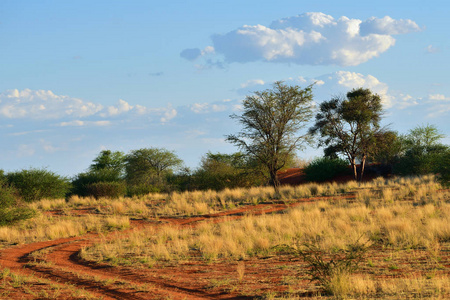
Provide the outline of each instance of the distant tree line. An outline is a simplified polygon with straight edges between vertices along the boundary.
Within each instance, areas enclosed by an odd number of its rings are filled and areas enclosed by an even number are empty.
[[[238,146],[240,152],[230,154],[209,152],[204,155],[198,168],[194,170],[185,167],[182,160],[172,151],[162,148],[145,148],[133,150],[126,154],[120,151],[102,150],[87,169],[72,178],[60,176],[46,169],[31,169],[5,173],[0,170],[0,225],[30,216],[34,213],[23,204],[43,199],[63,198],[72,195],[99,197],[131,197],[150,193],[193,190],[219,190],[230,188],[272,185],[277,192],[280,184],[278,177],[279,170],[295,166],[296,152],[306,143],[324,148],[324,156],[313,160],[304,170],[307,181],[329,181],[335,176],[350,171],[355,180],[362,180],[367,164],[369,170],[380,175],[395,174],[404,176],[437,173],[443,184],[449,185],[450,169],[450,147],[440,142],[444,137],[434,125],[422,125],[412,129],[405,136],[380,125],[382,114],[381,98],[367,89],[360,88],[349,91],[345,97],[335,97],[320,104],[315,115],[314,125],[304,134],[299,133],[314,116],[312,85],[302,89],[298,86],[289,86],[277,81],[272,89],[256,92],[244,99],[242,114],[230,116],[243,127],[239,133],[227,135],[226,140]]]

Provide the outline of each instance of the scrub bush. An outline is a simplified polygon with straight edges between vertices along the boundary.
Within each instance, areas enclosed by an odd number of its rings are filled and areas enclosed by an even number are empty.
[[[102,197],[113,198],[119,198],[125,196],[127,189],[126,184],[123,182],[95,182],[97,183],[92,183],[88,185],[87,184],[86,190],[89,195],[94,197],[98,199]]]
[[[316,182],[321,182],[329,180],[333,178],[338,175],[345,173],[348,169],[348,165],[347,161],[337,158],[337,159],[325,157],[321,157],[323,158],[318,158],[314,160],[304,169],[305,175],[306,180]]]
[[[99,169],[97,170],[92,170],[88,172],[78,174],[72,181],[73,188],[71,193],[81,196],[91,196],[89,186],[96,183],[104,183],[123,182],[120,172],[112,169]]]
[[[35,215],[35,211],[26,207],[22,207],[19,205],[20,201],[18,199],[18,191],[6,182],[6,178],[0,178],[0,226],[4,226],[16,221],[29,218]]]
[[[24,202],[34,202],[45,198],[48,199],[53,199],[64,198],[70,190],[71,186],[70,181],[66,178],[44,169],[31,169],[27,170],[23,170],[10,173],[6,175],[8,181],[18,192]]]

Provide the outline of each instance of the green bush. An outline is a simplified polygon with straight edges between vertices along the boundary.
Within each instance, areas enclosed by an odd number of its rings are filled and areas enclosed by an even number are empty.
[[[67,178],[59,176],[52,172],[44,169],[30,169],[28,170],[23,170],[10,173],[6,175],[8,182],[14,186],[18,191],[22,199],[27,202],[33,202],[44,198],[51,199],[64,198],[71,188],[71,184]]]
[[[24,207],[19,206],[18,191],[10,185],[7,182],[5,178],[0,178],[0,226],[4,226],[16,221],[29,218],[35,215],[35,211],[31,209]]]
[[[71,193],[81,196],[90,196],[88,188],[91,184],[102,182],[123,182],[123,179],[121,177],[120,172],[112,169],[100,169],[98,170],[92,170],[88,172],[78,174],[72,181],[73,188]]]
[[[304,169],[305,175],[306,180],[316,182],[320,182],[333,179],[337,175],[345,173],[348,169],[348,165],[347,161],[338,158],[334,158],[322,157],[323,158],[318,158],[314,160]]]
[[[92,183],[86,186],[86,190],[89,195],[94,197],[97,199],[102,197],[113,198],[117,198],[125,196],[127,189],[126,184],[123,182],[95,182],[97,183]]]
[[[7,182],[0,179],[0,209],[10,207],[16,204],[16,200],[18,196],[18,194],[17,190],[10,186]]]
[[[212,153],[208,152],[202,159],[201,165],[199,169],[195,171],[191,177],[191,184],[192,188],[202,190],[212,189],[213,190],[222,190],[226,188],[230,188],[249,187],[262,184],[266,181],[260,167],[254,160],[250,160],[243,154],[239,152],[232,154]]]
[[[435,173],[439,174],[439,177],[443,185],[448,186],[450,186],[450,149],[449,147],[446,151],[440,154],[435,157],[435,162],[436,162],[434,170]]]
[[[8,208],[0,208],[0,226],[4,226],[14,222],[22,220],[31,218],[31,217],[35,216],[36,212],[32,209],[25,207],[12,207]]]
[[[408,175],[424,175],[432,173],[440,173],[445,177],[445,173],[450,172],[446,168],[445,162],[448,162],[450,150],[449,146],[441,145],[436,145],[432,147],[417,147],[409,149],[404,154],[394,166],[394,173],[405,176]]]
[[[136,184],[134,185],[128,185],[127,188],[127,194],[129,197],[136,196],[146,195],[152,193],[157,193],[161,192],[161,188],[153,185],[147,184]]]

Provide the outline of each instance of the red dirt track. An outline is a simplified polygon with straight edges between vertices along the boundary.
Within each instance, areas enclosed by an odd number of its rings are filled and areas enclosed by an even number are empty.
[[[205,263],[168,265],[160,269],[154,268],[146,270],[129,267],[103,265],[87,262],[80,259],[78,254],[83,247],[93,244],[101,238],[95,234],[87,234],[82,236],[28,244],[5,249],[0,252],[0,266],[8,268],[14,273],[43,278],[57,285],[68,283],[89,292],[94,296],[104,299],[164,299],[168,297],[172,299],[237,299],[254,298],[242,296],[232,292],[218,292],[214,289],[208,288],[208,272],[216,272],[220,269],[224,274],[229,273],[231,278],[236,277],[236,266],[230,266],[230,263],[215,263],[213,268]],[[139,230],[147,226],[160,226],[167,223],[179,226],[194,226],[202,221],[215,222],[240,218],[245,215],[257,215],[269,213],[280,212],[290,207],[312,202],[320,198],[311,198],[307,199],[300,199],[289,204],[280,203],[262,204],[244,207],[221,213],[185,218],[161,218],[157,221],[131,221],[132,229],[125,231],[112,233],[106,238],[119,238],[128,234],[130,230]],[[50,250],[42,264],[36,263],[36,259],[32,257],[32,253],[44,249]],[[84,215],[88,210],[79,212]],[[146,287],[140,289],[140,285]],[[108,280],[110,284],[105,284]]]
[[[164,225],[171,224],[184,228],[196,226],[202,222],[211,222],[216,223],[241,218],[246,215],[257,215],[273,213],[281,213],[287,209],[321,200],[329,201],[335,199],[351,201],[355,198],[354,194],[336,197],[319,197],[291,200],[287,203],[279,202],[245,206],[230,211],[184,218],[178,217],[149,220],[130,220],[131,229],[110,233],[106,236],[90,233],[81,236],[15,246],[0,251],[0,269],[9,268],[12,273],[44,279],[44,283],[29,284],[28,288],[35,291],[61,286],[62,292],[51,298],[58,299],[86,299],[85,295],[79,296],[67,290],[68,283],[75,290],[85,291],[94,298],[107,299],[252,299],[276,292],[281,293],[288,291],[293,277],[303,287],[299,297],[313,298],[318,295],[318,289],[305,278],[298,275],[298,269],[306,266],[301,259],[284,256],[273,256],[252,258],[239,262],[223,260],[212,263],[200,260],[156,263],[153,267],[114,266],[84,261],[78,256],[82,248],[104,239],[118,239],[128,236],[132,230],[141,230],[148,227],[160,228]],[[50,299],[50,297],[32,295],[18,288],[6,297],[2,298],[0,289],[0,299]],[[283,183],[297,184],[303,181],[300,170],[292,170],[280,175]],[[238,279],[237,267],[239,263],[245,264],[245,284]],[[95,209],[87,208],[80,210],[73,210],[73,214],[84,214],[95,213]],[[33,252],[48,250],[43,258],[33,258]],[[450,266],[450,257],[445,257],[441,264]],[[392,276],[398,276],[398,270],[392,270]],[[418,252],[416,257],[420,258],[422,254]],[[59,214],[57,210],[51,214]]]

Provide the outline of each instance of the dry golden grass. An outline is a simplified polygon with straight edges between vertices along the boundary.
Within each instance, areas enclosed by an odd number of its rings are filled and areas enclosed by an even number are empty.
[[[339,290],[339,285],[337,285],[336,294],[334,294],[340,298],[346,298],[350,297],[361,298],[377,298],[377,295],[382,295],[386,298],[420,298],[418,299],[427,298],[444,299],[444,295],[448,295],[450,292],[450,282],[448,277],[442,278],[432,278],[432,279],[424,277],[403,278],[381,279],[374,279],[367,275],[353,275],[343,279],[342,285],[345,286]]]
[[[438,206],[431,204],[416,206],[409,203],[400,203],[387,207],[370,208],[363,204],[334,205],[326,202],[320,202],[291,210],[284,214],[253,216],[247,216],[237,221],[228,221],[217,224],[203,223],[195,229],[182,229],[166,226],[156,233],[153,228],[134,233],[127,239],[97,244],[94,248],[85,250],[91,260],[96,254],[106,251],[108,257],[114,256],[119,257],[125,253],[124,260],[146,257],[150,257],[154,260],[168,260],[185,258],[198,253],[206,260],[221,258],[243,259],[249,256],[269,253],[272,247],[282,244],[292,244],[295,240],[301,243],[315,241],[322,249],[327,250],[343,248],[363,236],[374,243],[382,241],[383,245],[399,248],[416,248],[421,247],[433,249],[437,240],[450,240],[450,204],[442,203]]]
[[[386,269],[395,269],[397,263],[403,260],[410,249],[428,253],[428,262],[424,270],[439,268],[442,251],[446,251],[450,237],[450,192],[438,191],[442,187],[435,183],[431,176],[420,179],[378,179],[371,184],[325,185],[308,185],[294,188],[283,187],[281,192],[283,199],[289,200],[301,195],[305,197],[316,195],[334,195],[345,192],[356,191],[356,201],[320,201],[303,205],[280,214],[255,216],[249,215],[239,220],[228,220],[215,224],[206,222],[198,224],[195,228],[180,228],[166,225],[158,230],[152,228],[131,232],[127,239],[105,240],[81,251],[81,256],[86,260],[107,262],[113,264],[151,267],[162,261],[204,260],[210,262],[221,260],[241,261],[236,266],[237,283],[245,281],[245,264],[240,260],[252,257],[274,255],[273,247],[282,244],[294,245],[304,243],[313,243],[326,252],[342,249],[357,241],[374,245],[381,251],[391,251],[391,256],[384,261],[380,257],[376,263],[381,265],[377,270],[382,273],[376,276],[371,272],[352,274],[341,272],[334,273],[326,287],[336,299],[361,299],[382,298],[395,299],[412,297],[421,298],[443,299],[450,294],[449,280],[442,272],[432,277],[420,272],[408,278],[390,278],[383,276]],[[167,196],[166,202],[158,208],[160,213],[190,214],[195,212],[194,204],[207,203],[207,207],[221,209],[229,203],[265,202],[272,195],[270,189],[256,189],[228,191],[222,193],[208,191]],[[402,251],[402,257],[398,257],[397,251]],[[412,262],[415,255],[412,251]],[[277,298],[273,294],[269,298]],[[295,294],[290,298],[295,299]]]
[[[357,195],[355,199],[334,199],[313,202],[275,214],[256,216],[249,215],[237,220],[226,219],[220,223],[215,224],[204,222],[193,228],[180,228],[168,225],[157,229],[148,227],[140,231],[133,231],[125,238],[102,241],[81,251],[81,255],[84,259],[122,265],[150,267],[162,261],[203,260],[210,262],[225,259],[235,261],[255,257],[276,255],[272,247],[283,244],[292,245],[312,242],[325,252],[341,249],[358,240],[362,243],[369,242],[381,249],[427,251],[431,264],[438,266],[443,251],[449,247],[442,244],[450,242],[450,191],[438,191],[442,188],[431,175],[418,178],[378,178],[370,183],[351,182],[344,184],[331,183],[323,184],[309,184],[293,187],[285,186],[280,189],[281,199],[276,199],[274,190],[269,187],[215,191],[201,191],[165,194],[151,194],[139,197],[111,199],[82,198],[74,196],[66,200],[44,200],[29,205],[38,211],[61,210],[66,215],[54,217],[40,212],[37,217],[8,227],[0,227],[0,243],[24,243],[79,235],[91,231],[99,232],[130,227],[129,217],[146,219],[168,216],[183,216],[202,215],[232,209],[238,206],[272,202],[281,200],[289,202],[301,198],[320,196],[337,196],[349,193]],[[431,279],[422,275],[412,278],[384,279],[362,274],[335,273],[330,282],[328,289],[332,291],[336,298],[367,298],[383,296],[397,298],[406,293],[420,298],[439,297],[450,293],[448,278],[440,275]],[[71,216],[71,209],[94,207],[99,215]],[[239,283],[245,279],[245,264],[239,263],[235,269]]]
[[[129,218],[125,216],[109,216],[109,217],[89,215],[79,217],[65,216],[53,216],[40,214],[39,216],[8,227],[0,227],[0,243],[11,244],[22,244],[34,242],[81,235],[87,232],[101,232],[114,229],[121,229],[130,227]]]

